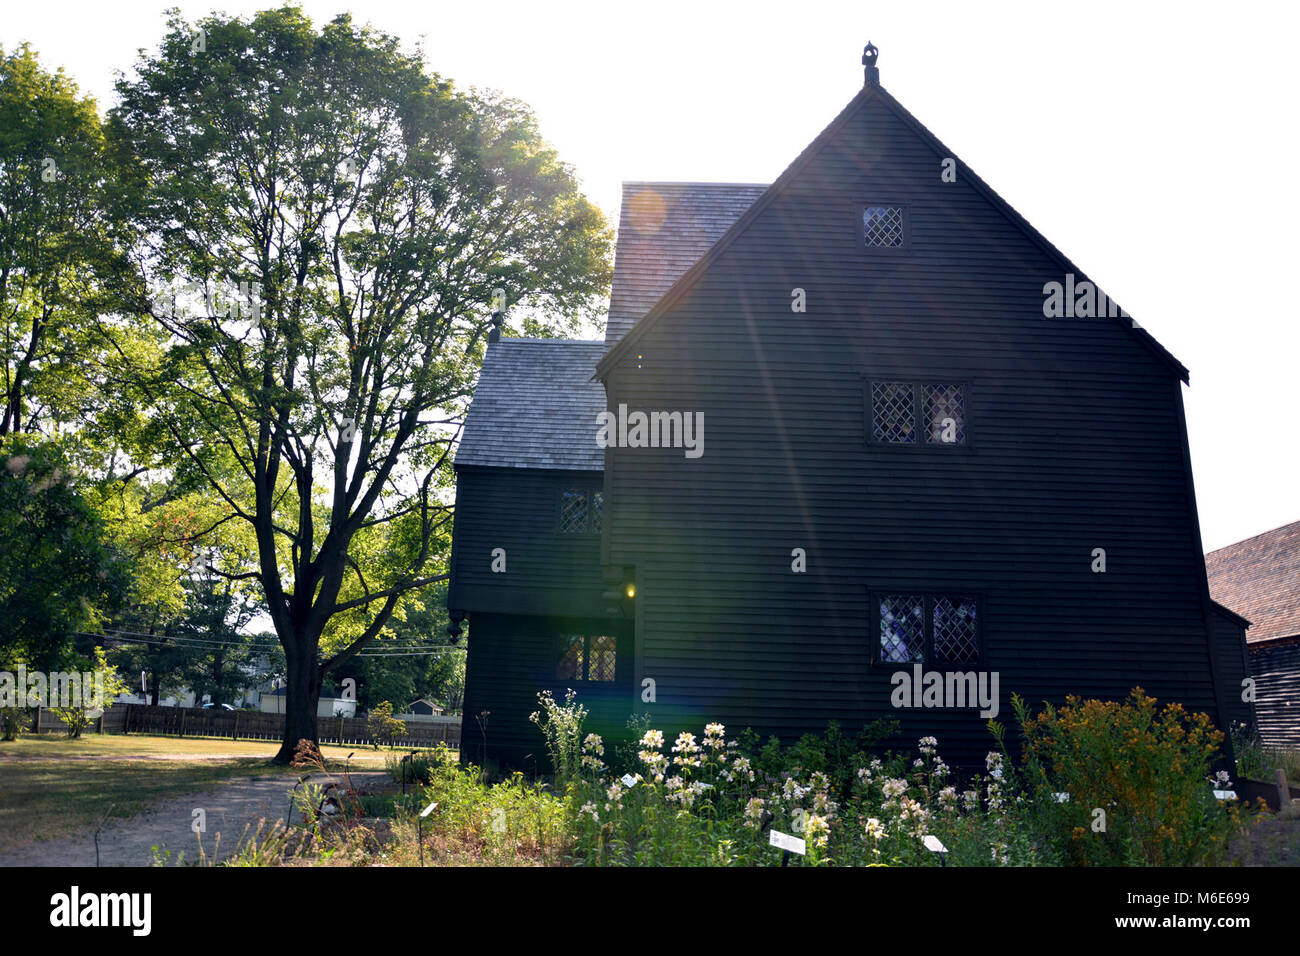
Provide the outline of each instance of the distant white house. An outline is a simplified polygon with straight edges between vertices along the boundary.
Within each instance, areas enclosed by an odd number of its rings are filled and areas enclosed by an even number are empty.
[[[356,713],[356,701],[342,698],[321,696],[318,702],[317,717],[354,717]],[[262,693],[260,701],[260,711],[266,713],[285,713],[286,690],[281,687]]]

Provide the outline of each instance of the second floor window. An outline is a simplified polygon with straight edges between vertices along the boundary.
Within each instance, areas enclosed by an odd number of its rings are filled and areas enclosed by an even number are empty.
[[[566,534],[600,534],[603,514],[603,491],[594,489],[563,489],[560,494],[558,522],[560,532]]]
[[[965,385],[954,383],[871,382],[869,390],[870,437],[874,443],[900,445],[959,446],[967,444],[968,438]]]

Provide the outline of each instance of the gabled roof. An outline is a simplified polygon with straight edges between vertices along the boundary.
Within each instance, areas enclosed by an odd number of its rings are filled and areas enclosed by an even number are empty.
[[[940,157],[955,157],[955,153],[946,147],[904,107],[879,85],[867,85],[857,94],[831,123],[753,203],[697,262],[674,283],[671,287],[633,327],[618,338],[598,365],[596,375],[603,379],[661,317],[698,282],[710,266],[789,185],[858,110],[875,98],[905,123]],[[1063,273],[1072,273],[1081,280],[1087,276],[958,158],[963,178],[1020,229],[1051,258],[1057,260]],[[1133,320],[1115,316],[1112,320],[1120,323],[1185,383],[1189,380],[1188,370],[1147,332],[1133,324]]]
[[[610,302],[605,341],[612,345],[663,296],[677,279],[698,261],[768,187],[762,184],[683,182],[624,182]]]
[[[606,349],[601,341],[522,338],[505,338],[489,344],[455,459],[455,465],[572,470],[604,470],[604,451],[596,442],[598,414],[607,407],[604,386],[592,378],[597,361]]]
[[[1251,643],[1300,635],[1300,522],[1295,522],[1206,554],[1207,575],[1212,598],[1253,622],[1247,633],[1247,641]]]

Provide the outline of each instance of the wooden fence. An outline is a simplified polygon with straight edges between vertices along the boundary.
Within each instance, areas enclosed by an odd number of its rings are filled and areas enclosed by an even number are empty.
[[[115,703],[87,728],[88,732],[157,734],[181,737],[194,736],[257,740],[282,740],[286,716],[281,714],[211,708],[167,707],[125,703]],[[392,742],[397,746],[427,748],[441,742],[454,749],[460,746],[461,717],[435,717],[406,721],[406,734]],[[317,717],[318,742],[343,745],[372,745],[374,741],[364,717]],[[49,710],[40,708],[32,729],[42,732],[66,732],[65,724]]]

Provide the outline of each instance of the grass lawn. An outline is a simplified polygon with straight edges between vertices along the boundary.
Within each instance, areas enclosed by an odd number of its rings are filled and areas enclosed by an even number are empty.
[[[74,740],[61,735],[22,736],[16,741],[0,742],[0,855],[9,847],[71,834],[100,823],[112,805],[111,817],[129,818],[166,798],[206,789],[234,778],[282,774],[289,778],[302,771],[267,763],[279,747],[276,741],[234,741],[229,739],[93,734]],[[352,770],[383,770],[385,751],[327,745],[321,749],[330,769],[342,769],[346,756],[353,752]]]

